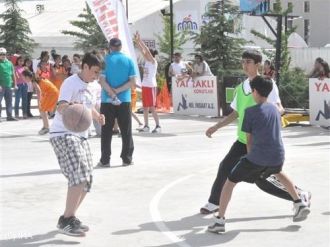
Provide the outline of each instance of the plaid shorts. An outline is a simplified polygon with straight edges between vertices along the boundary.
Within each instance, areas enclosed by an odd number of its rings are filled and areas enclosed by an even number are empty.
[[[62,136],[52,137],[50,140],[58,160],[59,165],[63,174],[68,180],[68,187],[78,185],[87,181],[86,186],[84,190],[89,193],[91,187],[92,181],[92,177],[93,163],[89,143],[87,139],[73,135],[69,134]]]

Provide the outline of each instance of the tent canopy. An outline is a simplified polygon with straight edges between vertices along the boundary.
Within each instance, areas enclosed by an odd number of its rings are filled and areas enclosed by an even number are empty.
[[[24,0],[18,3],[20,7],[24,10],[23,15],[29,22],[33,37],[64,36],[60,31],[67,30],[71,30],[75,31],[75,27],[70,24],[70,20],[77,20],[77,16],[82,12],[86,5],[85,1],[81,0],[51,0],[37,1],[33,0],[27,1]],[[128,23],[133,23],[155,12],[165,8],[169,5],[169,1],[161,0],[128,0],[128,10],[129,14],[128,19]],[[0,3],[0,13],[5,12],[5,6],[3,0]],[[181,0],[173,0],[174,3]],[[40,12],[36,9],[43,9]],[[124,5],[126,5],[126,1],[124,0]]]
[[[294,32],[289,36],[288,41],[288,47],[291,48],[307,48],[308,46],[304,39],[298,34],[299,33]]]

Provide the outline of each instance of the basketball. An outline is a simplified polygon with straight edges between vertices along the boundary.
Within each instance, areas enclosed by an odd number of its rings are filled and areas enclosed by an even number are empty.
[[[72,104],[74,105],[69,105],[64,111],[62,115],[63,123],[66,128],[71,131],[76,133],[86,131],[90,126],[92,122],[92,116],[91,111],[87,107],[82,104]]]

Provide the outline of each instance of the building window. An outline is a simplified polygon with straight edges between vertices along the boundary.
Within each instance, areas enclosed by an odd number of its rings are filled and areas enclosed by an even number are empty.
[[[288,2],[288,6],[287,6],[290,14],[291,13],[293,12],[293,3],[292,2]]]
[[[279,4],[277,3],[273,3],[273,11],[277,12],[278,10],[279,12]]]
[[[310,21],[309,19],[305,19],[304,22],[304,39],[308,45],[308,42],[310,34]]]
[[[305,13],[309,13],[310,11],[310,2],[309,1],[305,1],[304,4],[304,11]]]

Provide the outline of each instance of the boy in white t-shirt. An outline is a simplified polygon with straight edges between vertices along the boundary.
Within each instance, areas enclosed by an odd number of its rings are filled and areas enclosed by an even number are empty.
[[[174,60],[171,64],[168,72],[170,77],[174,77],[182,75],[187,71],[187,66],[185,62],[183,60],[182,62],[182,57],[181,53],[178,53],[178,52],[174,54]]]
[[[80,133],[74,133],[65,128],[62,118],[62,114],[70,104],[83,104],[92,111],[93,119],[97,120],[101,125],[105,125],[105,120],[104,115],[98,113],[93,106],[93,98],[91,93],[87,87],[88,83],[98,79],[101,67],[101,63],[97,56],[90,53],[86,53],[82,61],[82,70],[77,74],[75,74],[66,79],[61,86],[57,109],[54,120],[50,129],[50,140],[58,160],[62,172],[68,180],[68,189],[66,203],[66,207],[63,215],[59,217],[57,227],[61,233],[73,236],[85,236],[85,232],[90,229],[81,223],[79,219],[75,217],[76,212],[83,200],[87,192],[90,190],[92,182],[92,175],[93,165],[90,147],[87,140],[88,134],[88,130]]]

